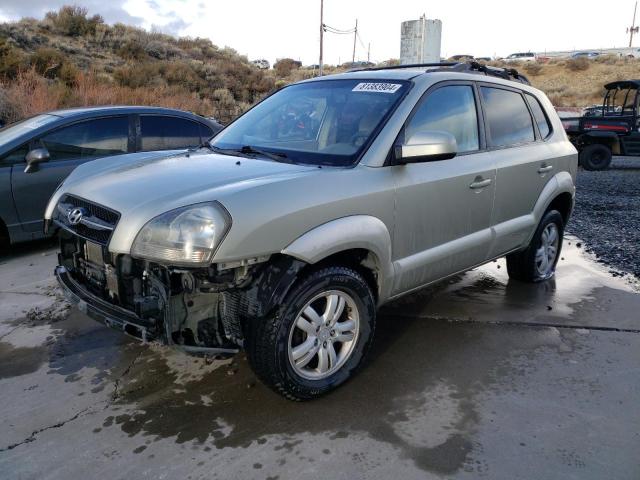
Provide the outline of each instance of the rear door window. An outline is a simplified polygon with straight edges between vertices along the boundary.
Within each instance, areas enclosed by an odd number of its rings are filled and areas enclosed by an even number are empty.
[[[533,114],[534,118],[539,130],[541,138],[547,138],[551,131],[551,127],[548,118],[544,112],[543,108],[537,98],[530,94],[526,94],[526,98],[527,98]]]
[[[200,124],[196,122],[185,119],[175,117],[154,115],[140,115],[141,133],[141,151],[147,151],[177,149],[181,149],[195,147],[202,143]]]
[[[481,90],[484,106],[488,133],[487,144],[492,147],[504,147],[522,144],[535,141],[535,137],[532,119],[524,99],[520,93],[514,91],[497,88],[482,86]]]
[[[452,85],[439,88],[428,95],[424,102],[420,105],[406,127],[405,132],[405,141],[409,141],[415,133],[430,131],[438,131],[450,133],[456,138],[459,153],[479,150],[479,140],[477,114],[474,94],[471,85]]]
[[[126,153],[128,148],[129,121],[127,116],[119,116],[90,120],[64,127],[41,137],[40,142],[48,151],[52,160],[88,159]]]

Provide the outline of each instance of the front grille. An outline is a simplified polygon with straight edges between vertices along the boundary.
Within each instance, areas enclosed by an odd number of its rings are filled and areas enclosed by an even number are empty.
[[[71,195],[64,195],[59,201],[53,217],[54,222],[59,226],[81,237],[105,246],[107,245],[116,226],[120,216],[118,212],[108,208]],[[83,213],[82,218],[79,223],[72,224],[67,214],[74,209],[81,209]]]

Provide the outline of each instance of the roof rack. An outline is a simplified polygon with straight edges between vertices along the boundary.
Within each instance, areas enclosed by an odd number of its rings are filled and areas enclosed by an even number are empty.
[[[374,71],[400,69],[423,68],[431,68],[431,71],[451,71],[469,73],[474,73],[497,77],[530,85],[528,78],[524,75],[520,74],[516,69],[510,68],[502,68],[490,66],[473,61],[467,62],[449,62],[396,65],[384,67],[374,67],[350,70],[351,72],[362,71]]]

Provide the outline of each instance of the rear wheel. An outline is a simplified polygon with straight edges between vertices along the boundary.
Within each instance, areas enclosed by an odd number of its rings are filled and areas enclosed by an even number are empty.
[[[608,168],[612,160],[612,153],[610,148],[604,145],[598,144],[587,145],[581,152],[579,156],[580,164],[587,170],[593,171],[598,170],[604,170]]]
[[[247,325],[246,348],[249,361],[257,376],[272,389],[291,400],[309,400],[329,392],[350,378],[361,365],[370,345],[375,327],[375,301],[367,282],[354,270],[343,267],[328,267],[309,274],[292,289],[276,312],[266,318],[251,319]]]
[[[560,255],[562,244],[564,228],[563,216],[557,210],[550,210],[543,217],[529,245],[525,250],[511,254],[507,256],[507,269],[510,278],[528,282],[538,282],[551,278],[555,273],[555,268]]]

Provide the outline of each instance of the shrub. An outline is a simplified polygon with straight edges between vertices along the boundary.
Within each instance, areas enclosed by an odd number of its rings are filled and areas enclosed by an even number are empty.
[[[138,41],[134,40],[128,40],[123,43],[121,47],[117,50],[117,54],[121,57],[127,60],[141,60],[146,58],[147,54],[144,47]]]
[[[565,65],[568,70],[572,71],[584,71],[589,69],[590,65],[590,59],[583,57],[579,57],[577,58],[572,58],[567,60]]]
[[[53,48],[39,48],[30,56],[29,61],[30,65],[34,68],[37,73],[48,78],[56,78],[65,60],[64,56],[60,51]]]
[[[536,62],[527,62],[525,66],[524,67],[525,72],[530,75],[533,76],[539,76],[543,68],[542,65]]]
[[[12,46],[4,39],[0,38],[0,78],[15,78],[18,72],[24,64],[24,55],[17,49]]]
[[[66,5],[62,7],[56,12],[48,12],[44,18],[52,24],[53,28],[64,35],[73,36],[80,36],[90,34],[95,34],[97,26],[104,23],[103,18],[99,15],[95,15],[89,18],[87,16],[88,10],[83,7]]]
[[[274,65],[274,69],[279,77],[285,77],[289,75],[293,69],[297,69],[301,67],[301,63],[290,58],[284,58],[278,60]]]

